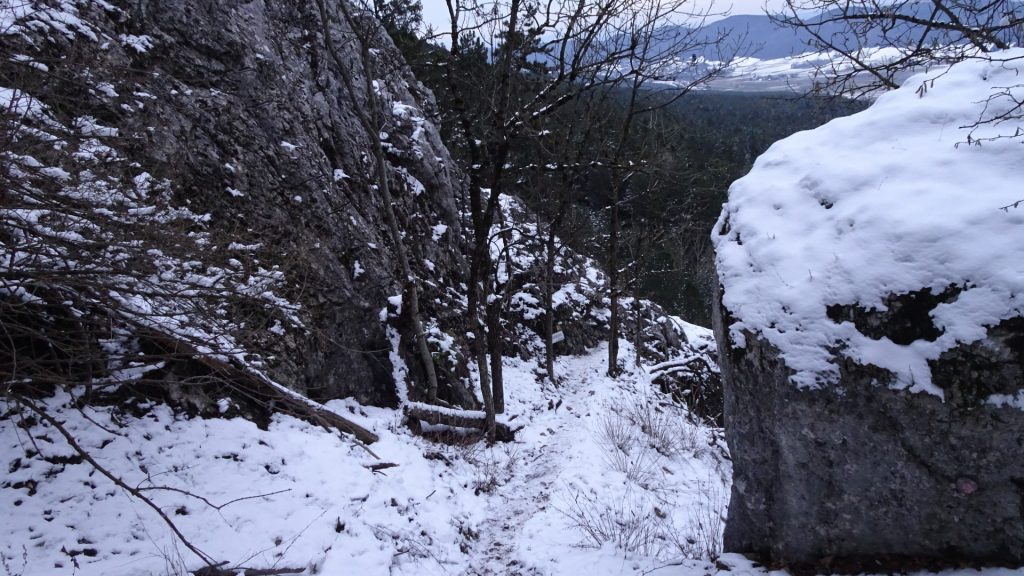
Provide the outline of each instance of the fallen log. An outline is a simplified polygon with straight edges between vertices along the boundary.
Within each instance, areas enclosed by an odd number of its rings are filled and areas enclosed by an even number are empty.
[[[220,568],[228,564],[227,562],[222,562],[215,566],[209,566],[190,572],[195,576],[236,576],[240,573],[244,573],[247,576],[280,576],[290,574],[300,574],[306,570],[306,567],[298,568],[289,568],[287,567],[281,568],[258,569],[237,567],[233,568]]]
[[[649,370],[650,374],[655,375],[659,372],[666,374],[677,372],[681,370],[687,370],[694,371],[694,364],[707,371],[712,371],[711,367],[706,360],[698,356],[693,356],[679,360],[672,360],[660,363],[650,367]]]
[[[379,440],[379,436],[371,431],[323,407],[314,401],[303,398],[296,398],[297,394],[286,389],[282,390],[277,387],[281,385],[274,384],[272,389],[267,393],[274,396],[277,402],[287,407],[290,412],[300,418],[305,419],[323,427],[337,429],[342,432],[351,434],[362,443],[371,444]]]
[[[368,469],[372,472],[377,473],[383,470],[399,466],[399,465],[395,463],[386,462],[377,463],[363,466]]]
[[[211,352],[204,353],[191,343],[169,334],[153,331],[142,335],[149,341],[176,355],[190,359],[204,366],[226,383],[245,391],[253,397],[259,397],[273,410],[284,412],[328,429],[333,428],[352,435],[363,444],[371,444],[379,440],[379,436],[369,430],[326,408],[321,404],[275,382],[265,375],[249,367],[241,365],[237,359]]]
[[[486,414],[481,411],[460,410],[420,403],[409,403],[404,409],[406,416],[411,420],[417,420],[428,424],[444,426],[452,428],[466,428],[477,429],[483,432],[486,428]],[[504,442],[510,442],[514,440],[515,431],[506,422],[495,421],[495,439]]]

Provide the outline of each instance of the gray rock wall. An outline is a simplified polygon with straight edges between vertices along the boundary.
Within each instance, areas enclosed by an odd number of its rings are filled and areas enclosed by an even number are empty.
[[[891,375],[878,368],[840,359],[840,385],[802,391],[789,382],[790,372],[771,345],[755,334],[746,333],[746,348],[731,347],[727,329],[732,320],[720,301],[715,304],[715,328],[725,389],[726,435],[733,459],[734,481],[725,534],[725,550],[761,555],[777,563],[828,568],[844,565],[857,572],[883,566],[957,563],[963,561],[1024,564],[1024,411],[980,402],[992,392],[1013,394],[1024,388],[1024,372],[1021,321],[1008,321],[989,330],[989,338],[971,346],[954,349],[932,364],[934,380],[945,389],[945,401],[932,394],[911,394],[890,388]],[[862,322],[885,326],[887,318],[860,318]]]
[[[384,225],[379,196],[374,190],[370,142],[354,112],[366,104],[366,94],[347,95],[333,61],[325,54],[315,3],[302,1],[141,0],[111,4],[79,1],[61,4],[60,10],[78,11],[79,24],[62,27],[44,14],[48,4],[41,1],[39,15],[26,15],[28,34],[5,36],[6,52],[26,54],[47,66],[46,74],[5,58],[1,65],[4,81],[17,81],[66,120],[88,115],[119,132],[103,143],[116,147],[134,170],[169,180],[177,202],[197,213],[211,214],[210,227],[216,232],[256,248],[239,251],[244,264],[282,271],[288,287],[283,296],[298,305],[305,330],[290,330],[282,336],[269,332],[275,321],[257,309],[236,319],[246,327],[239,340],[264,357],[269,374],[286,385],[320,399],[352,396],[367,403],[394,404],[396,400],[389,339],[380,317],[390,298],[401,291],[393,245]],[[416,270],[431,279],[423,298],[428,316],[442,316],[462,275],[456,202],[461,182],[430,118],[434,99],[412,76],[388,38],[377,37],[375,53],[396,206]],[[362,73],[352,32],[337,23],[331,33],[362,88]],[[400,317],[391,321],[403,334],[402,354],[415,378],[420,374],[406,322]],[[456,401],[467,398],[456,383],[441,393]],[[434,228],[440,223],[448,228],[439,237]]]

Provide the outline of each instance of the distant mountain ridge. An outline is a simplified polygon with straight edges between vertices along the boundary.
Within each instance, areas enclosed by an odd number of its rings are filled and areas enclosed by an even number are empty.
[[[765,14],[758,15],[735,15],[707,24],[700,32],[701,39],[707,41],[720,37],[731,38],[731,45],[726,50],[735,49],[735,57],[756,57],[762,59],[782,58],[813,50],[810,44],[812,37],[804,31],[780,25]]]
[[[698,33],[697,39],[710,45],[715,38],[724,37],[727,41],[721,49],[726,55],[738,57],[753,57],[764,60],[783,58],[819,50],[811,33],[804,29],[786,26],[774,20],[766,14],[759,15],[734,15],[705,25]],[[840,22],[823,24],[818,31],[823,35],[832,38],[841,38],[848,33],[845,25]],[[885,43],[880,33],[869,36],[865,48],[881,46]],[[714,54],[706,52],[704,56],[714,59]],[[808,20],[813,23],[824,17],[817,17]]]
[[[807,30],[781,25],[765,14],[751,15],[735,15],[707,24],[698,32],[696,40],[708,43],[719,37],[728,38],[723,52],[738,57],[755,57],[763,60],[782,58],[819,50],[814,42],[814,38]],[[871,48],[893,44],[895,39],[901,34],[907,39],[916,42],[925,31],[924,26],[910,23],[898,23],[887,39],[876,28],[862,40],[861,48]],[[857,46],[846,24],[840,21],[824,24],[817,30],[821,35],[843,45],[845,39],[847,47]],[[931,19],[935,6],[930,2],[914,2],[903,5],[900,9],[901,14],[911,15],[926,21]],[[927,34],[927,42],[942,45],[957,43],[962,39],[959,34],[933,30]],[[1012,2],[1005,5],[1006,13],[1017,19],[1024,19],[1024,2]],[[961,21],[969,23],[975,20],[963,5],[950,7]],[[806,19],[811,24],[834,17],[835,11]],[[1008,31],[1006,40],[1012,44],[1019,44],[1018,39],[1009,37],[1014,32]],[[703,56],[715,58],[709,51]]]

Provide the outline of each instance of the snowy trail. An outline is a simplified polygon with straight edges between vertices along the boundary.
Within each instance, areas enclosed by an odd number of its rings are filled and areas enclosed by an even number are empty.
[[[551,506],[552,489],[556,478],[571,458],[566,447],[574,445],[573,437],[576,432],[565,417],[563,407],[576,404],[590,384],[589,380],[573,379],[551,393],[548,404],[541,403],[530,406],[532,421],[520,434],[535,435],[539,442],[531,447],[522,442],[498,449],[504,452],[506,470],[510,473],[501,486],[497,487],[488,507],[488,520],[481,528],[477,557],[470,561],[466,576],[488,576],[500,574],[530,576],[545,573],[543,569],[520,553],[518,546],[528,521]]]
[[[677,428],[689,430],[684,411],[653,392],[647,374],[633,370],[614,381],[604,376],[606,350],[600,346],[584,356],[558,359],[559,389],[537,382],[535,363],[510,360],[506,367],[507,416],[519,430],[515,442],[491,447],[441,445],[413,435],[403,424],[400,410],[362,406],[351,399],[333,401],[329,406],[380,435],[373,451],[398,467],[374,473],[370,468],[378,461],[344,438],[288,416],[276,417],[265,430],[242,418],[212,419],[187,418],[160,404],[150,404],[142,416],[120,415],[128,433],[107,433],[118,426],[110,409],[96,409],[85,419],[66,393],[47,400],[55,412],[92,447],[105,447],[104,462],[130,485],[169,487],[153,494],[163,510],[172,510],[175,524],[213,557],[254,567],[308,568],[308,574],[480,576],[615,575],[641,573],[683,556],[698,557],[677,546],[687,537],[694,504],[702,502],[701,482],[727,483],[704,428],[684,448],[663,457],[647,449],[648,437],[619,413],[632,407],[660,413]],[[172,534],[159,518],[94,473],[89,465],[75,461],[47,428],[10,417],[0,420],[0,446],[5,449],[8,471],[0,490],[0,508],[13,513],[0,530],[0,572],[28,576],[147,576],[196,570],[197,560],[180,551]],[[671,539],[624,543],[615,529],[595,540],[580,523],[579,512],[608,527],[639,518],[645,528],[661,530]],[[607,438],[609,422],[629,429],[630,454],[650,460],[642,478],[623,471]],[[661,571],[657,576],[701,576],[695,564],[679,571]],[[238,502],[215,509],[180,491],[201,495],[211,503]],[[43,458],[30,458],[31,436],[44,451]]]
[[[542,449],[539,454],[532,450],[523,456],[525,462],[534,461],[523,466],[522,472],[517,473],[503,486],[497,489],[499,493],[493,498],[488,510],[489,520],[481,526],[480,540],[475,557],[470,560],[466,576],[488,576],[504,574],[512,576],[530,576],[544,574],[543,570],[529,561],[521,559],[517,553],[516,544],[521,538],[521,533],[526,522],[550,504],[552,481],[544,479],[554,476],[555,470],[552,455]]]
[[[646,373],[630,369],[616,381],[606,377],[600,348],[583,357],[563,359],[559,364],[562,384],[556,389],[546,388],[541,396],[524,401],[508,410],[523,427],[517,434],[516,443],[492,448],[496,484],[489,500],[485,521],[479,527],[479,539],[463,574],[469,576],[567,574],[633,574],[639,564],[613,545],[598,549],[567,516],[575,496],[612,496],[612,500],[648,503],[645,498],[633,498],[631,482],[611,468],[603,435],[607,420],[616,418],[619,407],[650,386]],[[697,484],[710,474],[708,467],[685,461],[657,463],[664,470],[677,469],[678,485],[659,478],[659,482],[675,490],[664,505],[673,506],[699,498]],[[642,563],[644,568],[650,568],[650,561]]]
[[[712,576],[779,576],[734,555],[724,555],[717,565],[707,562],[706,543],[717,539],[731,472],[713,430],[689,424],[684,410],[655,391],[645,371],[631,369],[614,381],[605,376],[605,349],[600,347],[581,357],[559,359],[560,389],[538,384],[533,363],[507,363],[508,416],[520,429],[515,443],[463,446],[438,444],[410,434],[397,410],[362,406],[349,398],[330,405],[382,436],[374,451],[397,467],[374,473],[368,468],[379,461],[345,439],[289,416],[276,417],[265,430],[244,419],[198,419],[176,414],[164,405],[152,404],[142,417],[120,414],[129,433],[107,433],[118,426],[110,412],[91,408],[86,419],[66,393],[46,400],[89,447],[106,447],[102,461],[131,485],[163,485],[225,504],[216,509],[176,491],[151,492],[164,510],[172,511],[175,524],[213,556],[259,568],[298,568],[309,574],[376,576]],[[182,550],[161,520],[73,457],[48,428],[10,416],[0,419],[0,445],[8,456],[6,477],[0,484],[0,505],[10,520],[0,526],[0,574],[28,576],[146,576],[189,573],[200,566]],[[673,437],[674,450],[650,450],[655,437],[636,424],[637,411],[684,435]],[[980,576],[1021,576],[1024,571],[988,570]],[[45,458],[31,458],[25,450],[40,447]],[[945,575],[978,576],[979,572],[952,572]]]

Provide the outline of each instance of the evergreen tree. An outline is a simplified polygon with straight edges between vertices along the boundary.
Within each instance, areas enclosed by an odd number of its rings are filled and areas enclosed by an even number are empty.
[[[369,7],[377,19],[402,53],[407,62],[412,65],[421,59],[426,47],[422,35],[422,5],[420,0],[372,0]]]

